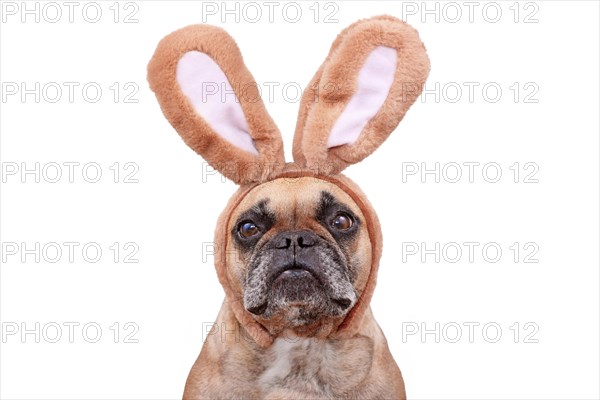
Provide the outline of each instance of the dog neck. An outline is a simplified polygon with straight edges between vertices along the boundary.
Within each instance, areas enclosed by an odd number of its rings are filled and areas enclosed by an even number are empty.
[[[379,362],[390,354],[384,337],[369,308],[357,333],[347,338],[332,337],[320,338],[302,336],[288,330],[276,337],[270,346],[265,347],[256,343],[236,318],[230,307],[229,302],[225,301],[213,328],[207,337],[201,353],[189,376],[186,386],[186,394],[195,393],[195,389],[210,381],[231,382],[238,386],[231,391],[243,393],[250,398],[254,395],[277,395],[285,387],[286,399],[293,394],[303,395],[308,392],[321,395],[340,393],[353,387],[360,387],[361,383],[375,376],[385,376],[387,372],[379,371]],[[322,382],[330,382],[330,387],[324,388]],[[336,382],[343,382],[343,387],[336,387]]]
[[[187,380],[184,398],[290,398],[334,398],[347,397],[348,393],[354,393],[357,398],[392,398],[405,399],[404,385],[400,371],[391,356],[386,341],[369,308],[354,335],[343,338],[332,337],[322,338],[300,336],[288,331],[285,335],[276,337],[270,345],[266,347],[255,342],[238,320],[226,299]]]

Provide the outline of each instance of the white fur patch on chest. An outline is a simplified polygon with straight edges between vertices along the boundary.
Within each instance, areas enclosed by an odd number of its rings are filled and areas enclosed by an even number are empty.
[[[277,338],[273,344],[269,352],[266,362],[270,364],[260,376],[259,381],[262,386],[270,387],[286,378],[292,372],[292,366],[296,365],[299,357],[310,350],[312,339],[306,339],[297,338],[293,339],[281,338]]]
[[[258,384],[264,395],[279,389],[289,389],[308,395],[327,396],[340,390],[345,390],[358,384],[369,374],[372,361],[372,345],[365,337],[361,340],[353,339],[346,341],[332,341],[309,338],[277,338],[265,356],[264,361],[265,370],[258,376]]]

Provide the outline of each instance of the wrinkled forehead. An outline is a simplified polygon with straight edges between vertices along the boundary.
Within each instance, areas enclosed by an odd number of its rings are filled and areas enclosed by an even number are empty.
[[[285,177],[272,180],[253,188],[240,202],[231,216],[230,223],[234,223],[242,213],[254,207],[266,207],[277,216],[290,216],[290,213],[300,216],[314,215],[315,211],[325,202],[336,202],[346,207],[360,217],[364,215],[349,194],[333,183],[314,177],[305,177],[289,178]]]

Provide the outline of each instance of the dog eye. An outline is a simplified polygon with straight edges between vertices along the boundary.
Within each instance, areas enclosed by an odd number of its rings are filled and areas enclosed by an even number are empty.
[[[346,230],[350,228],[353,224],[353,220],[352,219],[348,214],[344,213],[338,213],[332,222],[332,226],[337,229],[340,230]]]
[[[246,221],[246,222],[241,223],[238,230],[241,237],[245,238],[249,238],[258,234],[260,230],[259,229],[254,223],[250,221]]]

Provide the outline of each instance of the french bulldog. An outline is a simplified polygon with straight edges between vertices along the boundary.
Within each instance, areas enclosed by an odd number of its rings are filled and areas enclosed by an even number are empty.
[[[396,127],[419,94],[429,72],[429,61],[416,30],[394,17],[382,16],[356,22],[337,37],[327,58],[303,94],[293,147],[294,163],[285,163],[281,136],[260,99],[255,81],[247,70],[235,42],[222,29],[205,25],[189,26],[162,39],[148,67],[148,79],[165,115],[187,144],[223,174],[240,185],[219,218],[215,235],[215,268],[226,295],[218,316],[188,377],[183,399],[406,399],[403,377],[373,316],[370,305],[382,249],[381,228],[374,210],[358,186],[340,172],[371,154]],[[222,90],[236,96],[222,96]]]
[[[260,185],[245,196],[233,210],[228,220],[226,238],[228,251],[226,267],[233,289],[243,301],[243,306],[276,340],[266,350],[239,331],[244,330],[225,301],[215,325],[217,330],[209,336],[188,378],[184,398],[206,398],[320,399],[325,398],[395,399],[404,397],[404,386],[401,374],[390,353],[384,336],[368,309],[359,328],[351,337],[343,338],[332,335],[360,298],[369,280],[373,252],[368,229],[373,217],[365,214],[351,196],[334,183],[307,176],[295,178],[279,178]]]

